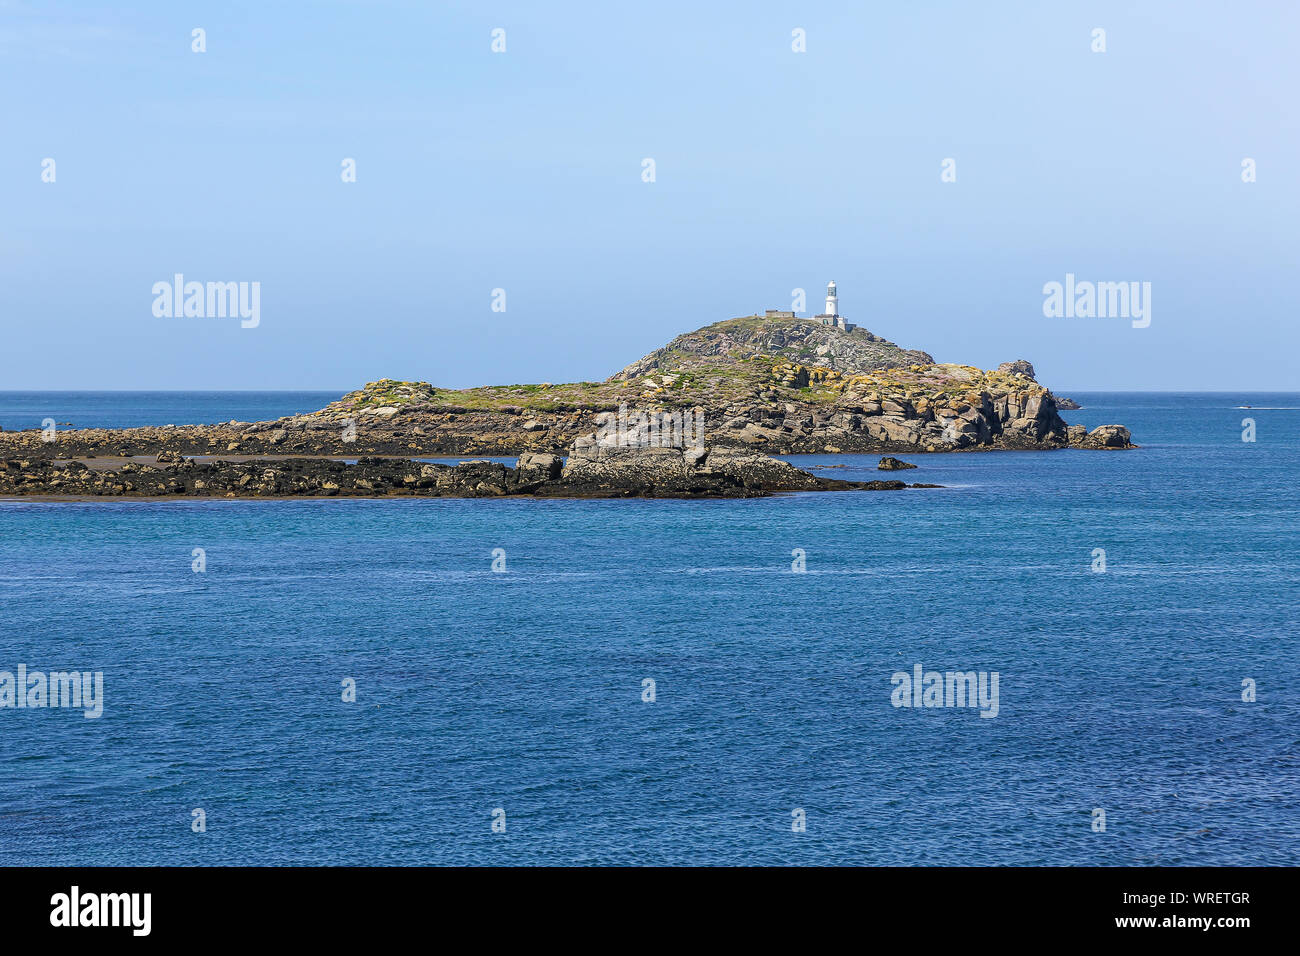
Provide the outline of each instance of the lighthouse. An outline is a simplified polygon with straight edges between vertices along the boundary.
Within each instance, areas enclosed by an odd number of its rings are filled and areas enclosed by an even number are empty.
[[[820,324],[846,331],[851,331],[857,327],[853,323],[847,323],[838,311],[838,296],[836,284],[833,280],[828,283],[825,304],[825,312],[814,317]]]

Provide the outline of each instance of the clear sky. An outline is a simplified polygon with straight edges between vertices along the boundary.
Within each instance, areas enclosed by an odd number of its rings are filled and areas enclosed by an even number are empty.
[[[454,385],[601,379],[677,334],[724,318],[791,305],[791,289],[806,288],[812,314],[833,277],[845,317],[902,345],[982,368],[1023,356],[1053,388],[1300,389],[1300,128],[1300,3],[1274,2],[700,3],[214,2],[0,3],[0,389],[349,389],[382,376]],[[1044,318],[1043,285],[1069,273],[1085,280],[1151,282],[1151,326],[1136,330],[1127,319]],[[152,286],[180,271],[188,280],[261,282],[260,325],[245,330],[236,319],[154,317]],[[192,53],[192,29],[206,30],[206,53]],[[1256,160],[1257,182],[1242,182],[1242,159]],[[341,181],[343,159],[356,159],[356,183]],[[956,182],[941,182],[941,162],[956,160]],[[1093,29],[1105,29],[1106,53],[1093,53]],[[505,29],[506,52],[492,52],[493,29]],[[806,53],[792,51],[794,29],[806,31]],[[55,182],[42,182],[43,159],[55,159]],[[655,160],[655,182],[642,181],[642,159]],[[506,312],[491,310],[496,288],[506,290]]]

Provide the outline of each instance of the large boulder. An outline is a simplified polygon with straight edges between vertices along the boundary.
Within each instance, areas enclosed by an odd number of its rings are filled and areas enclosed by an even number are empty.
[[[1126,449],[1136,447],[1132,444],[1130,431],[1123,425],[1103,425],[1095,428],[1075,443],[1075,447],[1086,449]]]
[[[920,443],[920,435],[918,429],[913,426],[923,424],[918,421],[906,421],[895,418],[878,417],[867,419],[866,428],[867,433],[878,440],[916,445]],[[977,433],[979,428],[974,428]]]
[[[997,371],[1008,374],[1019,375],[1032,381],[1036,381],[1034,368],[1031,363],[1026,360],[1019,359],[1014,361],[1002,363],[998,366]]]
[[[563,463],[559,456],[553,454],[539,453],[527,453],[519,457],[516,468],[518,482],[547,481],[559,479],[562,469]]]

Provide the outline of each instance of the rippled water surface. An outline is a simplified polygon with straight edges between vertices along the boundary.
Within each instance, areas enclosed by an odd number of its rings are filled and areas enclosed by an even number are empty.
[[[1129,424],[1140,451],[920,455],[907,480],[944,483],[945,490],[790,495],[755,501],[355,501],[0,503],[0,670],[102,670],[107,702],[99,720],[69,710],[0,709],[0,864],[400,863],[1295,864],[1300,842],[1300,505],[1300,395],[1084,395],[1070,422]],[[999,672],[999,716],[982,720],[977,710],[893,708],[891,674],[923,667]],[[791,459],[833,477],[876,477],[874,456],[813,456]],[[101,403],[96,424],[141,424],[139,407],[117,420]],[[1106,833],[1092,832],[1092,809],[1106,809]],[[206,550],[207,572],[191,571],[193,548]],[[357,702],[341,701],[343,679],[356,679]],[[1257,442],[1240,440],[1246,416],[1256,419]],[[791,831],[793,809],[806,811],[807,833]],[[207,832],[191,832],[193,809],[206,811]],[[1244,679],[1257,681],[1258,701],[1242,702]],[[1095,548],[1106,549],[1106,573],[1091,571]],[[506,833],[490,830],[494,808],[505,810]],[[494,548],[505,549],[506,573],[492,572]],[[805,552],[807,573],[792,573],[793,550]],[[643,680],[655,680],[656,701],[642,702]],[[51,414],[88,425],[74,406]],[[258,417],[232,410],[211,420]]]

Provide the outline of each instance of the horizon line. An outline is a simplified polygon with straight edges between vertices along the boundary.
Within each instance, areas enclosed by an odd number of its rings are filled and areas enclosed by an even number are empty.
[[[0,389],[0,395],[67,393],[197,394],[202,393],[247,394],[286,394],[315,392],[344,394],[360,389],[356,386],[339,389],[317,387],[311,388],[99,388],[20,388]],[[1280,388],[1212,389],[1152,388],[1077,386],[1046,386],[1056,397],[1070,397],[1070,393],[1116,394],[1202,394],[1206,395],[1259,394],[1300,394],[1300,386]],[[536,383],[519,382],[476,386],[434,386],[438,388],[454,391],[464,391],[476,388],[507,388]]]

